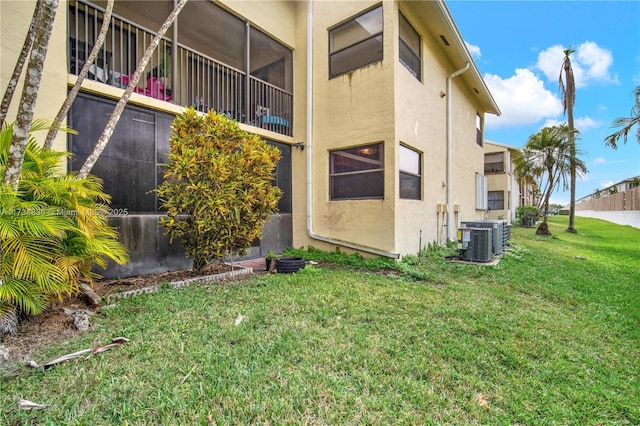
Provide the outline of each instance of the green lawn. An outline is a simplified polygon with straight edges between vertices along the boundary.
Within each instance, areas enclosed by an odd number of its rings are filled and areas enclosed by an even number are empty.
[[[504,424],[539,425],[640,424],[640,230],[591,219],[576,218],[577,235],[564,233],[568,217],[551,217],[552,238],[535,237],[533,229],[513,228],[514,247],[498,266],[490,267],[445,262],[439,250],[429,250],[421,260],[410,258],[401,265],[402,276],[346,267],[311,267],[292,275],[262,275],[246,281],[184,288],[130,298],[92,318],[94,329],[79,339],[50,348],[36,357],[38,362],[125,336],[131,342],[107,352],[59,365],[45,372],[27,371],[0,380],[0,424],[176,424]],[[16,401],[21,398],[51,406],[39,411],[17,411]],[[237,315],[243,314],[243,321],[235,327]]]

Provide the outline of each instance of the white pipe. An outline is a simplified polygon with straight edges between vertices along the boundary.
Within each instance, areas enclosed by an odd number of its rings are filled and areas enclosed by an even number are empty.
[[[313,21],[313,0],[308,0],[307,31],[307,60],[306,127],[306,141],[305,145],[306,157],[307,189],[306,193],[307,201],[306,205],[307,209],[307,233],[310,238],[339,246],[345,247],[364,252],[392,258],[399,258],[399,253],[391,252],[354,243],[344,241],[316,234],[313,230],[313,167],[312,155],[313,151],[312,147],[313,133],[313,110],[312,106],[313,94],[313,29],[312,25]]]
[[[451,81],[458,76],[467,71],[470,67],[470,63],[467,61],[464,67],[454,72],[447,77],[446,86],[446,141],[447,146],[446,165],[446,189],[447,211],[447,237],[450,242],[455,240],[454,232],[458,230],[454,229],[452,218],[453,216],[453,203],[451,195],[452,151],[452,118],[451,120],[452,110]]]

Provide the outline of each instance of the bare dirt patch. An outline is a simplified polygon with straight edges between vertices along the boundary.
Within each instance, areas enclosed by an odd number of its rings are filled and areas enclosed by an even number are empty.
[[[78,295],[52,304],[48,310],[39,315],[23,319],[19,322],[17,333],[12,335],[0,335],[0,367],[26,361],[31,355],[40,349],[57,342],[67,340],[81,335],[83,332],[76,329],[73,325],[71,317],[65,310],[70,311],[82,309],[87,310],[92,310],[82,295]],[[231,267],[226,264],[213,264],[206,267],[202,273],[197,273],[191,270],[183,270],[154,274],[144,275],[115,280],[102,280],[94,282],[92,287],[99,296],[103,297],[133,290],[143,289],[166,282],[180,281],[201,276],[215,275],[230,271]]]

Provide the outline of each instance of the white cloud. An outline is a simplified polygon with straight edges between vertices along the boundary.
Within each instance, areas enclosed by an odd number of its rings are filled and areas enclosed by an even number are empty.
[[[591,129],[599,127],[601,123],[589,117],[583,117],[581,118],[576,118],[574,123],[575,127],[581,132]],[[552,126],[567,125],[567,120],[565,119],[561,120],[553,118],[548,118],[540,128],[548,127]]]
[[[580,117],[582,118],[577,118],[575,121],[575,126],[579,131],[583,132],[589,129],[591,129],[598,128],[602,123],[593,119],[589,117]]]
[[[566,125],[567,124],[566,121],[562,121],[557,119],[547,119],[544,123],[540,128],[541,129],[547,127],[557,126],[565,124]]]
[[[578,46],[570,57],[575,80],[577,88],[581,88],[595,82],[602,83],[606,83],[619,84],[618,75],[611,76],[610,69],[613,64],[613,56],[610,50],[599,47],[595,42],[587,41]],[[543,72],[550,82],[557,82],[559,77],[563,61],[565,56],[564,51],[566,47],[559,45],[554,45],[542,51],[538,55],[538,60],[535,67]]]
[[[480,47],[472,44],[465,41],[466,46],[473,58],[479,59],[481,56],[481,51]]]
[[[606,188],[611,186],[615,183],[611,180],[605,181],[604,180],[600,182],[600,189]]]
[[[548,90],[544,88],[544,83],[532,71],[525,69],[516,69],[514,75],[506,79],[494,74],[485,74],[484,79],[502,112],[501,116],[488,115],[486,121],[487,128],[493,128],[533,124],[545,118],[555,117],[562,113],[562,106],[560,100]]]
[[[607,163],[607,161],[606,159],[602,157],[598,157],[593,160],[593,163],[598,164],[602,164]]]

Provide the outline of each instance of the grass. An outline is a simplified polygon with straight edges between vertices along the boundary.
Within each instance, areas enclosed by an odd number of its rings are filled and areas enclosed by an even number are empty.
[[[399,265],[400,275],[378,273],[352,257],[342,262],[359,268],[308,268],[294,275],[261,275],[247,281],[169,290],[124,300],[93,318],[94,329],[79,339],[56,345],[37,355],[40,362],[125,335],[131,343],[101,354],[61,364],[45,372],[30,371],[0,380],[0,424],[448,424],[638,424],[640,420],[640,273],[638,269],[640,230],[591,219],[577,218],[578,235],[564,233],[567,217],[552,217],[552,238],[535,237],[533,229],[513,228],[514,247],[498,266],[491,267],[444,262],[445,251],[432,249]],[[18,411],[15,405],[20,398],[51,405],[42,411]],[[340,256],[311,250],[306,254],[319,260],[330,255],[339,263]],[[234,322],[240,313],[244,318],[237,327]]]

